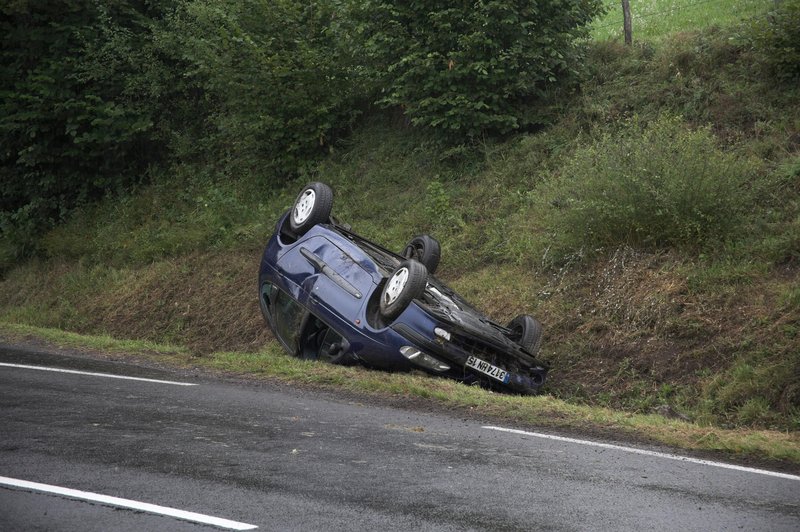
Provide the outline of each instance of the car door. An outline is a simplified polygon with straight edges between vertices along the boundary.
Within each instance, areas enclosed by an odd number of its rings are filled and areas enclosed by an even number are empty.
[[[278,264],[283,273],[298,286],[297,299],[315,314],[332,325],[331,320],[342,320],[351,323],[359,317],[367,298],[374,287],[371,275],[340,247],[324,236],[313,236],[301,241],[279,259]]]

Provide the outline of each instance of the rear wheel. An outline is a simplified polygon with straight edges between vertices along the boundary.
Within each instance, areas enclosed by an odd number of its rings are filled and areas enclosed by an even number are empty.
[[[352,356],[349,352],[349,344],[340,334],[313,315],[309,315],[305,325],[301,325],[302,330],[299,335],[299,347],[298,356],[303,359],[312,360],[319,360],[335,364],[346,364],[352,362]]]
[[[314,182],[307,185],[298,196],[289,214],[289,224],[291,229],[298,237],[303,235],[315,225],[319,223],[324,223],[328,221],[332,210],[333,200],[333,191],[329,186],[323,183]]]
[[[425,234],[413,238],[406,246],[402,254],[403,258],[417,260],[426,267],[428,273],[433,274],[435,273],[439,263],[441,255],[441,247],[438,241],[429,235]]]
[[[513,319],[507,327],[511,332],[509,338],[531,354],[536,355],[540,348],[542,339],[542,326],[536,319],[528,315],[520,315]]]
[[[426,286],[428,273],[424,265],[414,259],[403,262],[387,280],[381,293],[379,306],[381,316],[387,319],[392,319],[400,315],[413,300],[422,296]]]

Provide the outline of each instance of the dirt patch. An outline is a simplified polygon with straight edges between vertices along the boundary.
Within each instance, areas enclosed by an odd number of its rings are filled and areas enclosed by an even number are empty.
[[[737,411],[750,398],[760,395],[785,416],[797,400],[785,400],[766,390],[771,386],[781,388],[797,380],[762,380],[756,387],[743,378],[741,383],[731,383],[742,391],[722,390],[728,374],[753,369],[754,374],[768,373],[762,368],[775,367],[775,375],[789,373],[790,355],[779,356],[779,352],[800,348],[796,312],[781,310],[780,297],[791,283],[785,274],[774,272],[763,273],[725,264],[697,265],[669,253],[651,253],[623,248],[578,271],[560,272],[543,291],[552,295],[540,306],[538,314],[546,327],[544,351],[552,365],[549,389],[557,396],[644,412],[665,404],[676,406],[675,400],[690,410],[701,410],[703,400],[722,393],[742,398],[728,401],[724,409],[715,412],[738,422]]]
[[[260,256],[254,253],[226,252],[213,254],[194,254],[163,262],[138,270],[128,282],[108,292],[102,292],[89,301],[86,311],[91,318],[87,329],[93,332],[105,332],[115,337],[145,339],[184,345],[197,354],[228,350],[256,351],[271,339],[258,306],[257,297],[257,273]]]

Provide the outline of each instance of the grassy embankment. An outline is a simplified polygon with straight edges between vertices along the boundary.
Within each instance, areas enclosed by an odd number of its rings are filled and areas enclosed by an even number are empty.
[[[579,94],[560,95],[545,109],[551,124],[541,130],[480,147],[471,159],[448,160],[426,137],[380,117],[369,118],[336,153],[280,192],[196,176],[180,167],[154,185],[85,209],[42,239],[46,256],[9,270],[0,284],[0,333],[8,337],[38,336],[56,343],[145,352],[162,359],[382,395],[419,397],[523,423],[618,431],[692,449],[715,449],[800,463],[800,155],[800,92],[771,78],[758,55],[735,28],[676,34],[627,48],[611,42],[596,42],[590,49],[591,75]],[[335,213],[365,235],[399,250],[414,233],[430,232],[444,244],[440,276],[501,322],[525,311],[538,316],[547,329],[543,354],[554,367],[546,395],[536,398],[507,397],[441,380],[303,363],[284,357],[270,340],[256,306],[254,282],[259,253],[278,215],[289,206],[301,183],[314,179],[330,183],[336,191]],[[49,329],[178,346],[174,348],[77,337]],[[693,419],[691,423],[666,419],[651,412],[665,404]]]

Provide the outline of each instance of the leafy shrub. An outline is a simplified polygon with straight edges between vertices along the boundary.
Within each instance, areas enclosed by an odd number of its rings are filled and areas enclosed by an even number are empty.
[[[566,254],[628,244],[649,248],[696,248],[713,241],[730,237],[742,225],[746,213],[752,210],[755,192],[748,186],[757,168],[754,163],[723,152],[715,144],[714,137],[708,129],[690,130],[677,118],[665,117],[645,126],[634,120],[617,134],[604,134],[592,144],[579,150],[537,194],[540,198],[539,214],[556,251]]]
[[[142,58],[132,51],[133,41],[148,33],[162,14],[157,8],[134,7],[132,2],[121,2],[112,7],[85,0],[59,0],[51,2],[26,2],[6,3],[0,10],[0,180],[0,224],[5,245],[23,252],[29,247],[32,234],[62,217],[73,206],[110,190],[127,187],[138,180],[149,165],[164,153],[158,140],[153,134],[154,119],[159,109],[146,94],[136,94],[128,84],[137,78],[127,76],[140,70],[131,66]]]
[[[358,92],[337,20],[334,0],[299,2],[292,0],[201,0],[192,2],[182,2],[158,37],[159,51],[171,61],[187,63],[185,75],[193,79],[212,106],[204,116],[206,129],[195,144],[188,143],[188,155],[209,154],[237,178],[243,172],[254,173],[263,179],[272,173],[281,176],[294,174],[318,153],[328,149],[336,132],[348,129],[355,115],[353,98]]]
[[[765,15],[754,19],[751,29],[751,34],[756,47],[765,53],[768,64],[778,78],[787,81],[795,81],[800,80],[800,0],[785,0],[775,3],[774,9]]]
[[[78,206],[110,192],[123,192],[174,165],[192,165],[199,170],[211,166],[223,179],[249,177],[275,186],[329,148],[333,136],[350,125],[355,115],[353,97],[361,87],[352,77],[336,14],[337,0],[296,1],[290,0],[167,0],[160,2],[98,2],[91,0],[55,0],[51,2],[15,2],[0,7],[0,192],[0,269],[33,250],[36,237]]]
[[[587,35],[586,25],[602,8],[599,0],[544,0],[534,3],[523,0],[483,0],[476,2],[456,3],[433,0],[418,2],[395,0],[369,0],[353,3],[352,16],[364,52],[382,92],[379,102],[387,106],[399,106],[413,124],[428,127],[455,138],[478,137],[485,133],[507,133],[537,122],[529,104],[541,95],[546,86],[574,72],[581,61],[581,52],[575,40]]]

